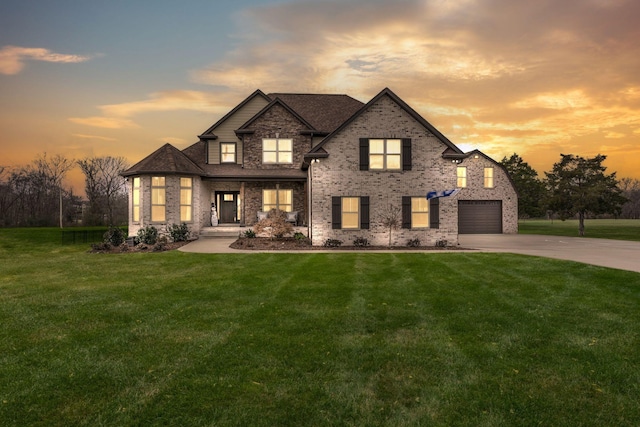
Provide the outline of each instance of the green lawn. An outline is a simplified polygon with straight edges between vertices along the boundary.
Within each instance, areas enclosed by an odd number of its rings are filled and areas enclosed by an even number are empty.
[[[554,260],[505,254],[459,253],[339,253],[210,255],[175,252],[109,255],[88,254],[85,247],[46,242],[45,232],[0,230],[0,426],[142,425],[249,426],[484,426],[529,425],[636,426],[640,424],[640,274]]]
[[[619,240],[623,240],[640,241],[640,220],[619,219],[617,220],[589,219],[585,221],[585,237],[596,238],[603,238]],[[534,234],[551,235],[573,237],[579,237],[577,220],[568,220],[564,221],[556,220],[519,220],[519,234]]]

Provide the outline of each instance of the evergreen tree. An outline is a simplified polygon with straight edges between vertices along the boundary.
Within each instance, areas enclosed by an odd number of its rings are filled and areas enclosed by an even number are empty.
[[[519,218],[536,218],[544,216],[545,187],[543,182],[539,179],[536,171],[517,154],[513,153],[508,159],[505,155],[501,162],[507,171],[518,193],[518,212]]]

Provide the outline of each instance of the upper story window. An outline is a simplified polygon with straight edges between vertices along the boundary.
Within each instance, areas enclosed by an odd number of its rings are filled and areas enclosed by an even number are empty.
[[[151,221],[156,222],[164,222],[166,219],[166,196],[165,177],[151,177]]]
[[[463,188],[467,187],[467,168],[464,166],[458,166],[457,169],[457,182],[456,186],[459,188]]]
[[[180,220],[183,222],[188,222],[192,221],[192,202],[193,196],[192,189],[193,183],[192,185],[193,178],[180,178]]]
[[[401,170],[402,166],[402,160],[401,156],[402,142],[400,139],[369,139],[369,170]]]
[[[487,188],[493,188],[494,186],[494,168],[492,167],[485,167],[484,170],[484,187]]]
[[[293,140],[291,139],[271,138],[273,139],[265,138],[263,141],[263,164],[293,164]]]
[[[237,163],[236,147],[236,143],[224,143],[224,142],[220,144],[220,163]]]
[[[139,222],[140,220],[140,177],[133,177],[132,196],[132,218],[133,222]]]

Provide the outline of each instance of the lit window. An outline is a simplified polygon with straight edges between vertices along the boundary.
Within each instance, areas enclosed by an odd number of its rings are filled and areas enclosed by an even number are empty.
[[[236,163],[236,143],[220,143],[221,157],[221,163]]]
[[[360,198],[358,197],[342,197],[342,214],[341,219],[342,229],[356,229],[360,228],[359,220],[360,214],[359,216]]]
[[[151,190],[151,221],[156,222],[163,222],[166,220],[166,216],[165,177],[152,177]]]
[[[465,188],[467,185],[467,168],[463,166],[458,166],[457,169],[457,187],[460,188]]]
[[[291,212],[293,209],[292,190],[288,189],[263,189],[263,211],[268,212],[274,209],[280,210],[286,212]]]
[[[494,186],[494,168],[490,167],[486,167],[488,168],[484,168],[484,187],[487,188],[493,188]]]
[[[429,228],[429,201],[424,197],[411,197],[411,228]]]
[[[180,178],[180,221],[185,222],[192,221],[192,178]]]
[[[133,177],[132,204],[132,218],[133,222],[140,222],[140,177]]]
[[[263,139],[263,163],[268,164],[291,164],[293,161],[292,155],[293,143],[292,139]]]
[[[402,166],[401,161],[401,150],[402,144],[400,139],[369,139],[369,170],[400,170]]]

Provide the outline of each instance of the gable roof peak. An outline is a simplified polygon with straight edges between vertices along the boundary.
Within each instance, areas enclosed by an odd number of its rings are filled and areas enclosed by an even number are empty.
[[[121,174],[122,176],[126,176],[159,173],[168,174],[203,175],[204,171],[185,154],[181,151],[169,143],[168,142]]]

